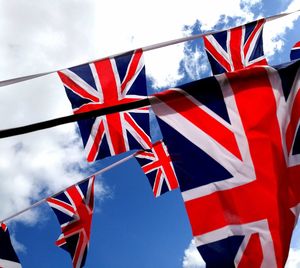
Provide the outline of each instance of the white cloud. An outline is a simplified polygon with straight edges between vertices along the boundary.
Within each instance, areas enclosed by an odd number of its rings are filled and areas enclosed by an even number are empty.
[[[189,0],[188,2],[167,0],[164,1],[156,0],[141,3],[135,0],[131,0],[121,3],[116,0],[112,0],[104,6],[103,3],[99,2],[96,9],[102,16],[97,16],[96,22],[100,32],[105,34],[99,36],[99,42],[106,43],[110,41],[120,39],[123,41],[131,42],[135,45],[148,45],[154,42],[160,42],[179,37],[183,33],[181,32],[183,25],[193,25],[197,19],[207,27],[205,28],[209,30],[219,21],[220,15],[225,14],[232,17],[242,17],[246,19],[253,19],[253,13],[248,10],[242,9],[240,0],[223,1],[211,0],[209,5],[203,5],[203,1],[193,0]],[[113,16],[104,13],[108,10],[114,10]],[[247,7],[253,6],[252,2],[248,2]],[[110,36],[110,40],[102,37]],[[112,36],[111,33],[121,33]],[[256,6],[258,1],[254,1]],[[118,6],[117,10],[113,7]],[[121,23],[115,23],[116,20]],[[116,47],[116,43],[112,46]]]
[[[61,0],[54,0],[50,2],[43,0],[35,2],[13,0],[11,1],[0,1],[1,8],[2,12],[0,20],[0,39],[6,41],[1,43],[0,50],[1,61],[0,63],[1,77],[9,77],[56,68],[74,63],[78,63],[85,58],[89,57],[90,48],[93,43],[93,37],[95,33],[93,17],[94,13],[92,0],[83,1],[73,1]],[[90,45],[89,43],[88,39],[92,39]]]
[[[194,53],[190,48],[186,47],[185,52],[184,58],[183,59],[183,63],[185,71],[190,79],[195,80],[197,80],[203,77],[203,73],[207,73],[210,70],[209,67],[205,53],[198,48],[196,46],[196,49]]]
[[[182,78],[182,76],[179,72],[179,61],[184,57],[184,53],[183,44],[178,44],[180,45],[175,45],[170,47],[164,48],[157,50],[153,50],[145,53],[145,58],[146,70],[149,78],[153,80],[153,88],[166,87],[171,87],[176,85],[176,82]]]
[[[89,60],[106,56],[139,47],[181,37],[186,33],[182,30],[184,25],[193,25],[198,19],[202,25],[202,30],[211,30],[219,20],[222,14],[232,17],[238,17],[248,21],[255,17],[250,7],[256,6],[259,0],[253,2],[236,0],[226,1],[211,0],[209,5],[203,6],[202,1],[192,0],[188,2],[176,2],[169,0],[163,1],[155,0],[141,4],[135,0],[131,0],[124,2],[113,0],[105,3],[91,0],[85,1],[73,1],[71,5],[67,0],[60,1],[56,0],[50,2],[45,0],[33,3],[15,0],[7,1],[0,1],[1,9],[6,11],[7,16],[0,17],[0,40],[6,40],[4,44],[0,45],[0,78],[6,78],[70,66]],[[149,53],[148,72],[152,78],[156,78],[155,84],[162,87],[169,85],[175,80],[180,79],[179,68],[179,63],[183,56],[183,46],[179,45]]]
[[[298,0],[292,0],[286,10],[286,12],[290,12],[294,11],[299,10],[300,1]]]
[[[0,150],[1,154],[0,161],[0,201],[2,204],[0,212],[0,220],[8,216],[27,207],[35,201],[54,193],[84,178],[85,174],[89,166],[85,160],[82,143],[76,131],[76,125],[72,123],[63,126],[10,138],[0,139]],[[51,75],[41,78],[0,89],[0,114],[1,128],[8,128],[31,123],[64,115],[71,114],[71,108],[65,95],[63,86],[60,84],[56,75]],[[39,210],[35,209],[21,215],[16,220],[21,220],[28,224],[34,224],[37,220],[39,214]],[[107,190],[101,181],[97,180],[96,192],[97,196],[102,197],[107,194]]]
[[[242,5],[251,6],[261,4],[261,0],[242,0],[241,3]]]
[[[291,248],[289,253],[289,257],[288,259],[285,267],[288,268],[299,268],[300,266],[300,249]]]
[[[286,41],[285,38],[287,31],[293,29],[295,25],[295,23],[299,17],[299,12],[292,14],[275,20],[269,21],[265,24],[263,36],[264,40],[264,51],[267,57],[272,57],[275,53],[283,50]],[[287,12],[291,12],[297,10],[300,4],[300,0],[293,0],[283,13]]]
[[[183,268],[205,268],[205,263],[198,251],[195,245],[195,244],[194,240],[192,240],[189,246],[185,251],[184,253],[184,257],[182,265]]]
[[[162,1],[155,0],[149,5],[142,7],[148,12],[138,12],[133,16],[126,15],[126,20],[131,30],[133,38],[121,36],[117,35],[117,38],[121,38],[123,44],[125,43],[127,48],[138,47],[178,38],[188,34],[183,28],[184,25],[192,25],[198,20],[201,24],[201,30],[211,30],[218,22],[223,15],[242,18],[237,23],[253,20],[255,14],[249,9],[253,6],[257,5],[258,0],[253,3],[244,3],[243,8],[241,6],[241,1],[235,0],[229,2],[214,0],[210,1],[210,5],[206,5],[204,9],[202,1],[193,0],[188,3],[184,2],[177,2],[175,6],[172,0]],[[179,70],[180,62],[185,56],[183,43],[156,50],[145,53],[145,57],[147,72],[154,82],[154,87],[171,87],[175,85],[178,80],[183,77]],[[195,54],[195,59],[190,58],[185,59],[184,63],[186,70],[192,77],[199,76],[199,72],[206,70],[207,66],[197,63],[201,54],[200,52]],[[97,24],[101,27],[105,22],[106,18],[99,16]],[[167,14],[168,19],[166,20],[166,11],[169,7],[173,7],[171,12]],[[125,5],[134,6],[134,1],[129,1]],[[124,21],[121,14],[117,14],[120,21]],[[113,28],[111,32],[118,32],[118,30]],[[114,5],[113,0],[109,4]],[[116,39],[115,43],[120,43]],[[101,4],[99,2],[99,10]]]

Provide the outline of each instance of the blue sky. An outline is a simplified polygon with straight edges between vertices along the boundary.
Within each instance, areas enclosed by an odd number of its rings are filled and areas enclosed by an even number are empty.
[[[185,215],[183,204],[179,193],[175,191],[161,198],[154,200],[151,190],[137,163],[132,159],[118,168],[113,169],[104,174],[103,183],[110,186],[111,196],[102,201],[96,203],[96,213],[94,214],[90,248],[86,267],[181,267],[184,249],[188,246],[191,236],[187,219]],[[27,250],[26,254],[19,254],[25,267],[40,267],[41,260],[44,267],[72,267],[69,255],[62,250],[56,247],[53,243],[59,233],[59,226],[51,210],[45,204],[42,213],[47,219],[36,225],[29,227],[19,224],[14,228],[16,238],[26,246]],[[166,256],[173,256],[172,259]]]
[[[44,1],[32,2],[12,0],[8,1],[0,0],[0,37],[2,41],[0,45],[0,80],[24,75],[60,69],[131,49],[214,29],[228,28],[254,19],[300,8],[300,1],[294,0],[272,1],[248,0],[212,1],[208,7],[205,1],[149,1],[139,2],[132,0],[125,3],[95,1]],[[191,245],[192,236],[180,193],[176,190],[155,200],[147,180],[136,161],[132,159],[127,162],[97,177],[97,197],[92,229],[91,240],[86,267],[132,267],[183,268],[203,267],[195,250]],[[0,201],[3,205],[0,211],[0,217],[4,218],[51,194],[120,159],[129,153],[105,159],[91,165],[85,162],[82,146],[75,123],[39,132],[0,140]],[[12,86],[0,88],[0,120],[2,129],[71,114],[71,108],[56,73]],[[7,223],[23,267],[71,267],[71,260],[68,253],[56,247],[54,243],[60,233],[59,225],[51,209],[44,204]],[[150,93],[210,75],[210,71],[201,40],[190,42],[144,53]],[[290,48],[300,37],[298,31],[300,23],[294,15],[267,23],[264,34],[264,48],[270,64],[277,64],[288,61]],[[292,244],[292,260],[288,267],[300,267],[300,258],[293,257],[298,253],[300,243],[296,238]],[[153,121],[153,137],[159,137]]]

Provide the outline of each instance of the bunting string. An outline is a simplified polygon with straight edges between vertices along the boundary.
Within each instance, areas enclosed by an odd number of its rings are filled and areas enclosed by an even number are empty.
[[[240,26],[236,26],[225,29],[227,28],[220,30],[210,31],[203,33],[184,37],[175,39],[162,42],[146,46],[123,52],[108,56],[92,60],[79,64],[78,66],[91,63],[97,61],[109,58],[113,58],[123,54],[131,52],[135,50],[143,50],[144,52],[153,50],[181,43],[198,39],[205,36],[232,29],[233,28],[238,27]],[[18,77],[10,79],[0,81],[0,87],[2,87],[18,83],[36,78],[40,77],[60,71],[64,69],[68,69],[68,68],[74,67],[72,66],[61,69],[53,70],[51,71],[34,74],[26,76]],[[265,21],[271,21],[289,15],[296,13],[300,11],[300,9],[293,11],[275,15],[267,17]]]
[[[123,158],[104,168],[85,178],[78,182],[73,184],[62,190],[52,195],[42,199],[34,203],[28,207],[11,215],[6,218],[2,220],[0,220],[0,223],[3,223],[16,217],[23,213],[36,207],[40,205],[45,202],[49,198],[58,195],[62,193],[67,189],[83,182],[93,176],[96,176],[114,168],[114,167],[118,166],[134,157],[138,152],[134,152],[136,153],[131,154],[128,156]]]
[[[118,112],[127,111],[139,108],[146,107],[150,105],[149,97],[141,100],[135,101],[129,103],[121,104],[93,110],[94,111],[83,112],[79,114],[75,114],[45,121],[32,124],[14,128],[0,130],[0,138],[4,138],[19,135],[28,133],[49,128],[77,121],[96,117],[114,113]]]
[[[88,119],[109,114],[118,112],[127,111],[138,108],[149,106],[149,99],[150,97],[140,100],[124,104],[117,105],[103,108],[91,111],[71,115],[40,122],[18,127],[7,129],[0,130],[0,138],[5,138],[9,137],[28,133],[57,126],[69,123],[78,121],[84,119]],[[144,51],[152,50],[179,43],[196,39],[207,35],[214,34],[219,32],[224,31],[224,29],[217,31],[211,31],[206,33],[185,37],[164,42],[140,48]],[[16,83],[27,80],[32,79],[49,74],[59,71],[58,69],[54,71],[48,72],[21,77],[16,78],[7,80],[0,81],[0,86],[10,85]],[[299,9],[295,11],[281,14],[268,17],[265,19],[268,21],[274,20],[300,11]],[[115,57],[116,55],[111,56],[105,58]],[[127,52],[125,52],[118,54],[121,55]],[[87,63],[95,62],[91,61]]]

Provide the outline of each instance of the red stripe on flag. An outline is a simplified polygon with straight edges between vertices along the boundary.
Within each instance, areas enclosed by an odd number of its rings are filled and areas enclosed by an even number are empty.
[[[109,114],[104,117],[106,117],[107,125],[107,139],[109,143],[109,147],[113,150],[113,154],[119,154],[124,152],[127,150],[125,142],[126,134],[125,126],[123,125],[121,120],[120,113],[115,113],[113,114]]]
[[[62,245],[66,244],[66,242],[65,237],[61,237],[63,238],[58,238],[60,239],[56,240],[55,244],[59,247],[64,246]]]
[[[59,72],[58,73],[58,74],[60,77],[65,86],[69,88],[70,90],[75,92],[77,94],[86,99],[88,99],[95,102],[99,102],[99,98],[96,97],[90,94],[85,90],[82,88],[69,77],[64,74],[65,73]]]
[[[243,50],[244,52],[245,58],[250,48],[251,44],[257,33],[257,32],[262,30],[261,26],[262,27],[264,25],[265,21],[264,19],[257,21],[256,25],[254,29],[249,36],[245,44],[244,45],[244,50]]]
[[[158,169],[155,179],[154,183],[153,192],[155,197],[156,197],[161,193],[158,193],[159,187],[159,185],[163,183],[162,179],[163,181],[162,173],[161,169]]]
[[[155,151],[159,158],[160,164],[166,178],[166,180],[167,180],[171,190],[174,189],[178,188],[178,183],[172,164],[170,156],[166,154],[166,152],[162,142],[160,142],[153,145]]]
[[[143,54],[142,50],[139,50],[135,52],[132,57],[132,60],[128,68],[128,71],[125,78],[124,79],[121,85],[121,92],[122,94],[125,88],[126,88],[127,84],[133,77],[136,74],[137,68],[141,59]]]
[[[209,52],[212,57],[216,59],[221,66],[228,72],[232,71],[230,63],[224,58],[222,54],[220,54],[216,48],[211,43],[209,39],[208,39],[204,36],[203,38],[205,46],[206,51]]]
[[[295,49],[299,49],[300,47],[300,41],[298,42],[293,46],[292,50]]]
[[[231,58],[234,70],[244,69],[244,66],[243,60],[244,56],[240,54],[244,53],[243,52],[242,47],[243,43],[242,45],[243,28],[242,27],[238,27],[229,31],[228,36],[229,34],[230,39],[229,43],[230,48],[229,51],[230,49]]]
[[[3,231],[6,231],[7,229],[7,227],[5,223],[1,223],[1,227]]]
[[[252,234],[244,251],[241,259],[237,267],[240,268],[259,267],[261,267],[263,259],[263,254],[260,240],[259,235],[258,233],[253,233],[255,234]]]
[[[266,59],[267,58],[262,58],[262,59],[258,61],[254,61],[253,63],[248,65],[247,67],[255,66],[260,65],[268,65],[268,63]]]
[[[102,139],[104,135],[104,127],[102,119],[96,132],[95,138],[94,136],[93,138],[93,144],[89,152],[88,151],[87,160],[89,162],[93,162],[95,159],[99,151],[100,144]]]
[[[85,250],[84,236],[83,233],[79,233],[79,238],[76,247],[75,253],[73,257],[73,267],[76,268],[80,268],[81,266],[82,259],[84,252],[81,252]]]
[[[47,199],[47,202],[51,203],[60,207],[62,207],[70,212],[70,213],[74,214],[75,212],[75,211],[73,207],[73,206],[59,200],[54,197],[51,197]]]
[[[143,141],[149,147],[143,149],[150,149],[152,146],[151,140],[150,138],[145,132],[132,118],[129,113],[124,113],[124,117],[128,124],[133,128],[136,133],[140,138],[140,142],[138,139],[137,141],[142,145]],[[144,147],[143,145],[142,147]]]
[[[136,156],[136,157],[149,159],[153,160],[155,159],[153,153],[151,152],[143,151],[139,151],[137,155]]]
[[[181,93],[177,91],[173,91],[171,95],[175,97],[169,100],[168,94],[161,94],[156,96],[163,101],[169,106],[184,117],[189,121],[208,135],[212,137],[220,144],[239,159],[242,160],[238,146],[233,132],[220,123],[214,118],[201,109],[200,107],[187,98]]]
[[[143,166],[142,168],[145,174],[146,174],[158,168],[159,168],[160,165],[158,161],[157,162],[157,158],[156,161],[151,162]]]
[[[117,85],[115,76],[110,59],[105,59],[100,61],[99,61],[94,64],[96,69],[101,86],[103,99],[102,102],[106,105],[116,105],[119,99],[118,93],[119,89]]]
[[[92,103],[87,103],[76,109],[76,108],[73,110],[74,114],[77,114],[90,111],[107,108],[108,107],[112,107],[112,105],[111,104],[101,103],[94,103],[90,102]],[[129,98],[124,98],[116,102],[116,105],[128,104],[135,101],[142,100],[142,98],[135,98],[127,97]],[[138,110],[149,110],[149,108],[148,107],[145,107],[141,108],[136,109]]]

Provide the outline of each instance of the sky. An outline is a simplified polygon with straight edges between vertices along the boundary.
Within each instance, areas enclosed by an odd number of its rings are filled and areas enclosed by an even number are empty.
[[[204,0],[170,1],[140,1],[54,0],[50,1],[0,0],[0,80],[62,69],[93,60],[161,42],[203,32],[228,28],[263,17],[300,9],[300,0],[230,0],[226,1],[210,0],[208,5]],[[85,267],[126,268],[154,267],[161,268],[197,268],[205,266],[194,246],[188,221],[180,193],[176,190],[156,199],[136,160],[132,159],[98,176],[96,182],[96,203],[89,251]],[[132,152],[87,164],[76,124],[72,123],[54,128],[0,140],[0,219],[5,218],[52,194],[121,159]],[[72,114],[71,106],[56,72],[46,76],[0,88],[0,130]],[[68,253],[56,247],[54,243],[60,233],[60,227],[50,208],[44,204],[7,222],[15,248],[24,267],[71,267],[71,260]],[[149,94],[211,75],[210,68],[203,48],[202,39],[145,52],[145,60]],[[299,30],[300,20],[296,14],[266,23],[264,30],[264,50],[270,64],[275,65],[288,61],[290,49],[300,38]],[[287,268],[300,267],[300,229],[297,225],[291,246]],[[159,134],[153,121],[152,126],[154,137],[158,138]]]

